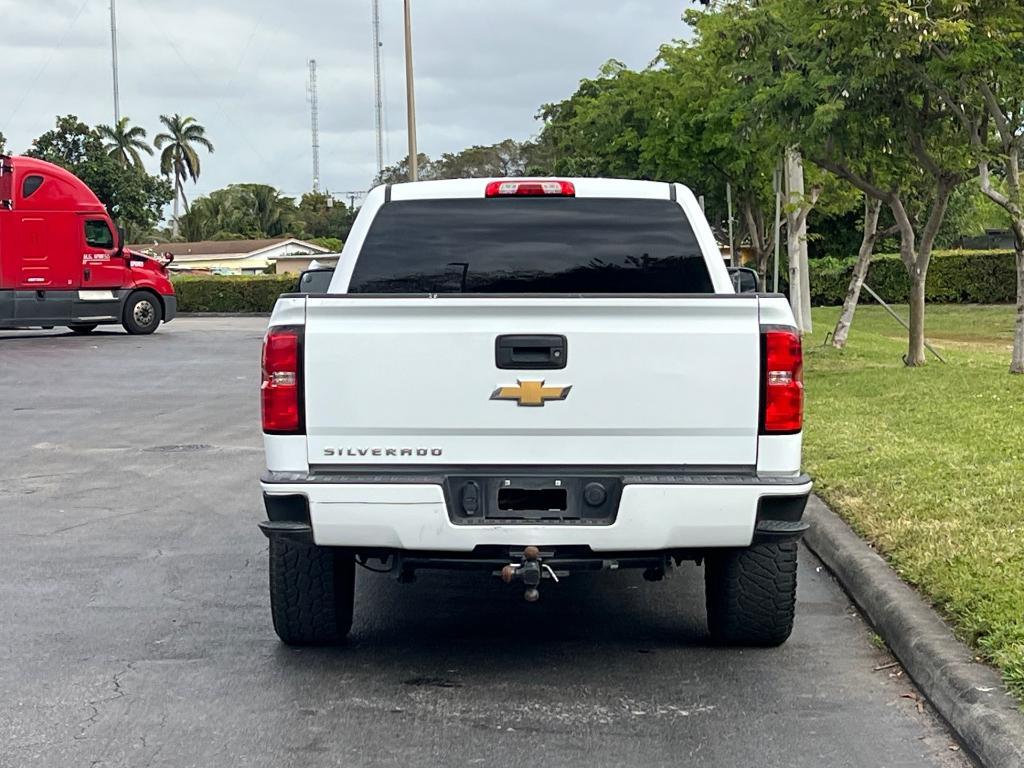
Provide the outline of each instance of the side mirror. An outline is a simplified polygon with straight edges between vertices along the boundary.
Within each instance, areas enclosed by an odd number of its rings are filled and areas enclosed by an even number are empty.
[[[117,248],[116,255],[123,258],[125,249],[125,230],[121,227],[117,227],[116,230],[117,236],[117,240],[116,244]]]
[[[321,268],[308,270],[301,273],[296,292],[302,294],[324,294],[328,293],[330,284],[334,273],[334,268]]]
[[[751,268],[739,267],[729,267],[728,270],[736,293],[757,293],[759,290],[759,280],[757,272]]]

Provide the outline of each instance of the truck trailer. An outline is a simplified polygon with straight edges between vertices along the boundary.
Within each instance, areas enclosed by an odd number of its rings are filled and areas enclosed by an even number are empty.
[[[34,158],[18,156],[0,156],[0,329],[45,328],[65,326],[78,333],[89,333],[102,324],[122,324],[129,334],[150,334],[162,323],[174,318],[177,308],[176,298],[164,261],[125,249],[123,234],[115,225],[102,203],[87,185],[66,169]]]

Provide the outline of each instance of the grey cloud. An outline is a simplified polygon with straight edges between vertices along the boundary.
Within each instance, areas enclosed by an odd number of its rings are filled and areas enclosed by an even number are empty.
[[[197,194],[238,180],[271,183],[296,196],[309,188],[311,177],[309,114],[305,95],[306,59],[316,57],[319,64],[323,182],[334,191],[366,188],[374,173],[370,0],[177,0],[118,0],[122,112],[155,134],[160,113],[179,112],[193,115],[206,126],[218,151],[205,160]],[[543,103],[563,98],[610,57],[641,67],[653,58],[659,45],[686,34],[680,16],[687,4],[684,0],[413,0],[420,150],[432,155],[537,132],[534,114]],[[52,126],[56,114],[74,113],[90,123],[112,122],[108,6],[97,0],[0,0],[0,44],[7,54],[0,86],[0,127],[15,150],[24,149],[36,135]],[[405,155],[404,71],[400,0],[382,0],[389,160],[393,162]]]

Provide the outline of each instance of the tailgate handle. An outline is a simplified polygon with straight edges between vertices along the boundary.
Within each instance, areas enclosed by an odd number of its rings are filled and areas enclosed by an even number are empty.
[[[500,369],[541,370],[565,369],[567,361],[567,341],[565,336],[555,335],[504,335],[497,337],[495,346],[496,366]]]

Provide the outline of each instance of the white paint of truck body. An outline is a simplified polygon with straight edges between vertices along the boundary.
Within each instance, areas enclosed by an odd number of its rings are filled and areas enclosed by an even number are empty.
[[[615,521],[609,525],[455,525],[447,513],[442,486],[429,483],[262,483],[265,494],[307,496],[315,540],[320,545],[470,552],[477,545],[588,545],[596,551],[636,551],[749,545],[761,497],[806,495],[811,484],[799,480],[802,435],[758,436],[761,327],[794,325],[788,302],[782,297],[736,296],[713,237],[691,191],[675,184],[676,199],[697,234],[717,294],[705,296],[398,297],[345,295],[363,241],[386,196],[382,186],[369,194],[346,244],[327,297],[283,297],[275,308],[270,325],[304,325],[306,436],[264,435],[268,469],[274,472],[343,472],[347,467],[409,469],[452,466],[728,467],[765,477],[763,482],[728,484],[626,484]],[[568,365],[562,370],[497,370],[494,341],[501,334],[559,334],[568,338]],[[572,178],[578,197],[670,198],[669,184]],[[487,179],[394,185],[391,200],[483,197]],[[542,378],[548,386],[572,386],[568,398],[532,408],[489,399],[495,388]],[[425,454],[388,454],[388,449],[426,449]],[[774,484],[778,478],[792,478],[793,485]]]
[[[625,485],[615,521],[609,525],[456,525],[449,518],[441,485],[426,484],[327,484],[263,485],[266,492],[279,495],[304,495],[308,497],[315,543],[325,546],[359,547],[444,552],[468,552],[481,545],[525,546],[533,543],[548,546],[586,545],[596,552],[637,552],[690,548],[741,547],[751,544],[758,502],[762,497],[804,495],[811,489],[810,482],[774,488],[756,485],[646,484]]]
[[[431,298],[377,299],[336,297],[308,299],[304,347],[307,371],[305,393],[309,459],[311,465],[421,464],[702,465],[756,465],[760,367],[757,298]],[[495,365],[495,338],[503,334],[555,334],[567,337],[567,366],[561,370],[498,370]],[[518,381],[543,381],[549,387],[571,387],[566,398],[537,408],[490,398],[498,387],[515,387]],[[426,449],[426,454],[397,459],[392,450]]]

